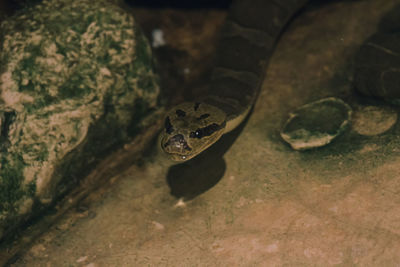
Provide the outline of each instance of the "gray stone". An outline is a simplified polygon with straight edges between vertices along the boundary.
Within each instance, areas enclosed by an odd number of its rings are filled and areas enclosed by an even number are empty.
[[[48,0],[26,9],[2,22],[0,29],[0,153],[0,236],[32,215],[32,206],[36,210],[41,210],[72,186],[112,150],[131,140],[144,126],[143,121],[152,117],[159,104],[159,89],[157,76],[153,73],[151,51],[147,41],[139,30],[132,16],[116,4],[103,0]]]
[[[290,144],[293,149],[298,150],[303,150],[315,148],[323,146],[329,143],[342,133],[343,133],[348,126],[351,118],[352,110],[348,104],[337,98],[331,97],[309,103],[301,107],[289,114],[289,118],[285,124],[281,132],[281,136],[286,142]]]

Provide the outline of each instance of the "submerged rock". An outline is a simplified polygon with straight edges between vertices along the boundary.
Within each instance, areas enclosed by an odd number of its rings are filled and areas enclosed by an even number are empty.
[[[289,114],[289,118],[285,124],[281,132],[281,136],[286,142],[290,144],[293,149],[298,150],[305,150],[323,146],[330,143],[335,138],[345,131],[350,121],[352,110],[348,104],[337,98],[329,97],[304,105],[293,112]]]
[[[400,104],[400,32],[395,33],[377,33],[364,42],[361,47],[355,58],[355,63],[354,85],[357,90],[364,95],[381,98],[396,104]]]
[[[400,32],[400,5],[398,4],[389,10],[382,18],[379,23],[378,28],[378,32],[385,33],[391,33]]]
[[[3,21],[0,28],[0,119],[0,240],[3,233],[31,215],[33,205],[37,210],[54,200],[54,198],[72,186],[94,166],[98,159],[105,156],[112,150],[128,141],[146,126],[141,122],[154,116],[153,112],[158,106],[159,87],[156,76],[153,72],[150,46],[138,29],[133,17],[117,5],[105,0],[46,0]]]

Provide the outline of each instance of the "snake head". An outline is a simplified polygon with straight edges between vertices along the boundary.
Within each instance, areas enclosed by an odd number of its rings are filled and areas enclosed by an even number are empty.
[[[164,128],[160,135],[160,142],[161,148],[173,161],[185,161],[194,157],[206,149],[218,140],[224,132],[226,121],[226,116],[224,112],[216,107],[205,103],[193,102],[186,102],[176,106],[167,113],[165,119]]]

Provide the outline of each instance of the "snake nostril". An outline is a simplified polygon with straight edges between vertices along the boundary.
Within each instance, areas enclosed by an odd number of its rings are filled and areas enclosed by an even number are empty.
[[[173,149],[180,150],[185,150],[190,151],[192,150],[187,143],[183,135],[181,134],[177,134],[170,138],[169,138],[167,142],[162,145],[165,147],[169,146]]]
[[[174,142],[178,142],[180,143],[185,141],[184,137],[182,134],[178,134],[174,136],[169,139]]]

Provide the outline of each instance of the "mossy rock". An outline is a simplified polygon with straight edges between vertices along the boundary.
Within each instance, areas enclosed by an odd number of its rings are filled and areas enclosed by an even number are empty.
[[[156,116],[154,112],[159,106],[159,88],[157,76],[153,73],[151,50],[146,40],[138,28],[132,16],[117,4],[103,0],[47,0],[33,6],[28,7],[2,22],[0,28],[0,233],[0,238],[13,227],[32,215],[32,207],[45,207],[62,193],[57,188],[70,188],[92,168],[99,159],[107,155],[113,150],[132,139],[145,126],[142,122]]]

